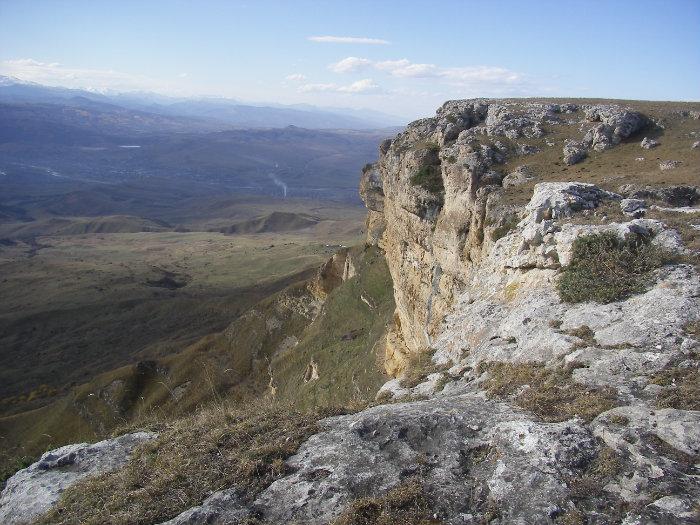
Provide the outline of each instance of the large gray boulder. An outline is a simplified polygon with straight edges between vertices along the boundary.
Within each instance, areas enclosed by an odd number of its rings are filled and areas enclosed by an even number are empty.
[[[570,140],[567,140],[563,148],[563,158],[564,162],[568,165],[572,165],[582,161],[587,157],[587,152],[586,148],[582,143]]]
[[[58,500],[62,492],[81,479],[117,469],[125,464],[136,446],[155,438],[156,434],[148,432],[137,432],[91,444],[85,443],[68,445],[45,453],[37,462],[13,475],[8,481],[0,496],[0,522],[4,525],[22,525],[31,523],[39,516],[49,510]]]

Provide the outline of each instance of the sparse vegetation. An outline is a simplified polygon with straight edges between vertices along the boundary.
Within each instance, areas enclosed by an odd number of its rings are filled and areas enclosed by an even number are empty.
[[[581,236],[574,241],[571,264],[564,269],[558,283],[559,295],[563,301],[574,303],[589,301],[607,303],[623,299],[631,295],[645,291],[651,281],[651,273],[670,259],[661,249],[640,237],[633,237],[622,239],[612,232]]]
[[[585,525],[587,513],[598,505],[601,497],[610,498],[604,488],[609,482],[620,475],[623,468],[620,457],[614,450],[600,441],[598,451],[594,458],[579,471],[569,479],[569,485],[573,502],[575,506],[557,518],[556,523],[560,525]],[[616,522],[624,515],[618,502],[611,501],[606,510],[615,518],[612,522]]]
[[[425,149],[426,149],[431,152],[435,153],[439,153],[440,149],[440,145],[434,142],[428,142],[426,143],[425,144]]]
[[[57,506],[39,520],[38,525],[98,524],[105,523],[130,525],[160,523],[199,503],[214,491],[235,486],[244,496],[252,497],[286,472],[284,459],[295,453],[299,445],[316,430],[316,421],[322,417],[342,413],[339,409],[301,413],[288,406],[271,404],[248,404],[247,408],[235,408],[218,405],[160,428],[158,439],[140,446],[126,466],[119,470],[79,482],[65,491]]]
[[[581,339],[580,343],[575,344],[575,347],[581,347],[592,346],[596,345],[595,335],[591,328],[587,325],[581,325],[566,332],[567,334]]]
[[[697,366],[679,367],[672,367],[662,371],[652,376],[651,382],[665,387],[658,397],[656,405],[660,408],[672,408],[686,410],[700,410],[700,371]]]
[[[616,393],[612,388],[590,389],[572,380],[570,369],[560,368],[549,369],[539,364],[521,364],[496,362],[480,365],[480,372],[488,371],[489,375],[484,385],[489,395],[497,397],[513,397],[517,405],[532,412],[547,422],[563,421],[577,416],[589,422],[601,413],[616,406]]]
[[[31,465],[37,458],[26,456],[16,457],[0,463],[0,486],[2,486],[4,482],[12,476],[18,471]]]
[[[440,194],[444,192],[444,188],[440,166],[429,165],[421,167],[410,179],[410,183],[414,186],[418,186],[433,194]]]
[[[491,233],[491,238],[494,242],[503,237],[516,228],[519,221],[518,215],[511,214],[506,216],[500,224],[493,229]]]
[[[434,516],[431,500],[426,494],[418,479],[413,478],[392,489],[383,495],[374,497],[370,496],[356,500],[350,504],[343,514],[333,521],[333,525],[436,525],[443,522]]]
[[[438,370],[432,359],[434,351],[426,350],[426,351],[410,353],[400,381],[402,387],[407,388],[412,388],[420,384],[429,374]]]

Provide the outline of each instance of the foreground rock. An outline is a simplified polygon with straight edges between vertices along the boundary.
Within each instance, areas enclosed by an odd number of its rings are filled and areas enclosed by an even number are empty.
[[[93,476],[116,469],[125,464],[135,447],[157,436],[151,432],[137,432],[91,444],[84,443],[65,446],[45,453],[39,461],[20,471],[10,478],[0,496],[0,522],[4,525],[21,525],[30,523],[57,502],[61,494],[67,487],[88,476]]]

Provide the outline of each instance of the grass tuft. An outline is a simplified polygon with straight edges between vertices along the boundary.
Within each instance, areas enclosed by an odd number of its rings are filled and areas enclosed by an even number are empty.
[[[659,395],[657,401],[658,408],[671,408],[685,410],[700,410],[700,370],[696,367],[673,367],[664,370],[652,376],[651,381],[652,383],[666,387]]]
[[[367,497],[356,500],[349,505],[342,515],[332,522],[333,525],[427,525],[443,523],[436,518],[432,510],[432,503],[424,491],[422,486],[418,480],[413,478],[392,489],[383,495],[375,497]]]
[[[485,383],[488,395],[494,397],[508,397],[515,396],[515,403],[522,408],[532,412],[546,422],[558,422],[567,420],[577,416],[587,421],[591,421],[599,414],[616,406],[616,392],[611,388],[593,390],[573,381],[570,370],[562,368],[548,369],[541,365],[528,363],[522,364],[493,362],[480,365],[480,372],[489,371],[489,376]]]
[[[412,388],[423,382],[428,375],[439,370],[433,362],[432,358],[434,351],[426,350],[428,351],[413,352],[409,354],[404,371],[401,377],[401,386],[405,388]]]
[[[573,242],[573,254],[571,264],[564,269],[557,285],[560,297],[564,302],[575,303],[589,301],[608,303],[626,298],[634,294],[644,292],[650,283],[652,271],[669,261],[669,256],[660,249],[641,237],[622,239],[612,232],[581,236]]]

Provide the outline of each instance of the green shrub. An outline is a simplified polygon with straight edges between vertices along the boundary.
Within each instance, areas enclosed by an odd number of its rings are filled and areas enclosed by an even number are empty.
[[[410,179],[410,183],[414,186],[419,186],[431,193],[436,194],[440,194],[444,192],[444,187],[440,167],[438,166],[431,165],[420,168]]]
[[[601,303],[607,303],[623,299],[631,295],[645,291],[650,282],[652,271],[661,266],[668,260],[668,256],[658,247],[653,245],[641,237],[623,239],[611,232],[581,236],[574,241],[571,264],[563,271],[558,283],[558,289],[561,300],[572,303],[594,301]]]

